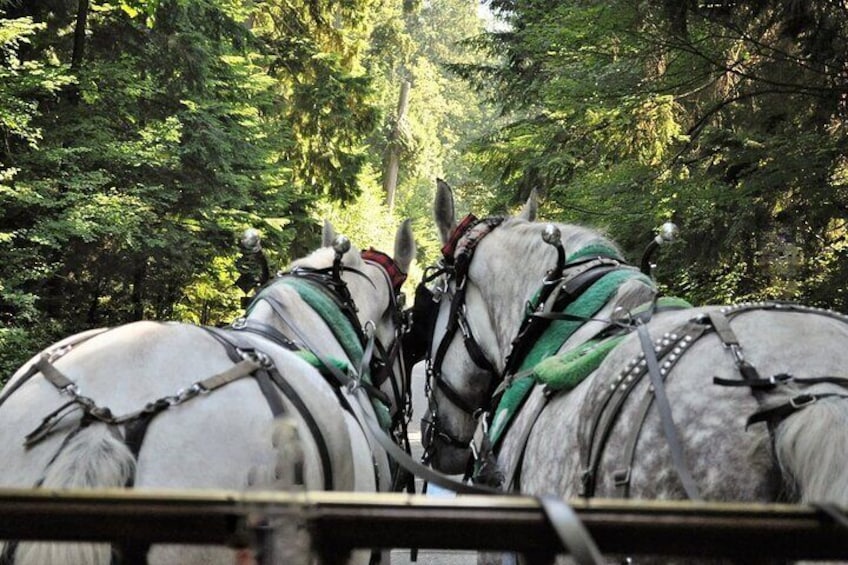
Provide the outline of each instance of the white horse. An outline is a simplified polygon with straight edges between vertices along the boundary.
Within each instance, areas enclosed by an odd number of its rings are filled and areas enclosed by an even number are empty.
[[[616,246],[598,232],[573,225],[533,223],[536,205],[533,196],[518,217],[456,223],[450,188],[440,180],[434,212],[446,254],[432,278],[437,281],[428,364],[429,414],[425,417],[423,438],[430,465],[450,474],[466,471],[473,445],[476,478],[528,494],[676,499],[689,497],[715,501],[817,501],[848,505],[848,318],[837,313],[786,304],[758,304],[733,307],[664,308],[651,279],[623,264]],[[418,312],[413,323],[427,324],[426,308]],[[563,262],[558,258],[557,231],[561,234]]]
[[[162,489],[323,489],[369,491],[388,490],[391,477],[386,454],[340,401],[330,381],[315,367],[322,361],[360,371],[363,342],[363,334],[372,331],[393,352],[398,336],[398,277],[407,270],[416,251],[408,221],[397,232],[394,261],[374,250],[360,254],[355,248],[339,255],[329,246],[336,235],[326,223],[322,248],[292,265],[292,270],[264,288],[245,317],[224,330],[179,323],[138,322],[106,330],[94,330],[65,339],[31,360],[13,376],[0,398],[0,485],[4,487],[76,488],[123,487]],[[107,544],[10,542],[0,550],[7,563],[109,564],[115,549]],[[228,548],[169,545],[153,545],[148,554],[149,563],[233,563],[236,555]],[[371,416],[399,422],[408,391],[391,376],[370,389],[374,399]],[[343,309],[356,307],[348,323]],[[392,354],[387,362],[394,366],[398,356]]]

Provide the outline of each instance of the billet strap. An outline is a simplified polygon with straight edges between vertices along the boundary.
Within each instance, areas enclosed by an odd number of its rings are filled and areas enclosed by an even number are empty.
[[[77,335],[73,337],[57,350],[50,349],[42,353],[42,359],[45,355],[51,362],[62,356],[75,346],[101,334],[107,331],[110,328],[102,328],[98,330],[89,330]],[[10,384],[4,387],[0,399],[0,406],[17,390],[30,379],[39,372],[37,362],[32,364],[22,376]]]
[[[597,477],[606,444],[619,417],[625,402],[635,388],[647,374],[647,364],[644,351],[629,364],[615,380],[614,387],[604,387],[604,395],[597,404],[599,408],[591,422],[588,434],[588,440],[583,442],[581,459],[586,463],[581,480],[581,496],[594,496]],[[661,337],[654,345],[660,349],[655,356],[664,360],[659,373],[667,378],[671,370],[692,344],[696,342],[708,328],[705,324],[691,320]]]
[[[624,452],[623,461],[623,466],[612,473],[612,477],[617,491],[616,496],[622,498],[629,498],[633,464],[635,457],[635,452],[638,441],[648,413],[653,403],[654,396],[649,390],[643,398],[638,410],[635,422],[630,431],[630,435],[627,441]]]
[[[525,423],[519,433],[516,445],[520,447],[521,455],[514,458],[508,467],[503,470],[504,488],[509,491],[518,490],[518,483],[519,471],[523,462],[526,449],[526,445],[530,435],[539,417],[553,395],[550,389],[544,388],[542,394],[543,398],[537,401],[532,407],[533,411],[530,416],[525,419]],[[522,403],[522,408],[526,407],[526,403],[530,401],[530,394],[528,394],[526,399]]]
[[[781,385],[792,383],[796,383],[802,385],[809,385],[826,383],[839,385],[844,387],[848,387],[848,378],[832,376],[812,377],[796,377],[790,374],[784,373],[778,373],[768,378],[750,379],[752,380],[729,379],[718,377],[713,377],[713,383],[721,386],[738,387],[747,387],[770,390]]]
[[[282,332],[273,326],[251,319],[240,317],[235,320],[226,328],[231,330],[250,333],[261,336],[291,351],[296,351],[299,349],[298,345]]]
[[[698,488],[687,467],[681,443],[673,418],[670,405],[665,391],[665,387],[652,341],[646,326],[638,323],[637,330],[647,364],[648,374],[654,388],[653,392],[663,428],[669,448],[673,464],[688,498],[692,500],[701,500]]]
[[[301,397],[288,381],[282,376],[275,366],[261,368],[253,373],[255,379],[272,412],[275,417],[283,411],[280,394],[286,397],[303,419],[316,444],[324,478],[324,490],[333,490],[334,484],[333,469],[329,449],[317,421]],[[233,362],[238,362],[242,357],[238,350],[244,351],[251,348],[243,343],[237,343],[243,337],[237,331],[208,327],[203,328],[223,345],[228,355]],[[274,386],[268,386],[271,382]]]
[[[74,382],[67,377],[52,364],[49,359],[49,354],[44,353],[34,365],[35,369],[39,372],[52,384],[57,388],[61,390],[66,389],[74,385]]]

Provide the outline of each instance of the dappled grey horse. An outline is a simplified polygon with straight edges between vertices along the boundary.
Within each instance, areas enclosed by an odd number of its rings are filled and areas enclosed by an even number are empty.
[[[848,505],[848,317],[830,311],[779,302],[691,308],[682,301],[659,297],[652,279],[624,262],[615,244],[596,231],[573,225],[534,223],[535,202],[532,198],[518,217],[455,220],[450,188],[440,180],[434,209],[445,257],[424,277],[435,301],[417,297],[414,325],[429,327],[432,339],[428,357],[429,411],[423,422],[426,456],[432,467],[451,474],[469,471],[480,481],[531,494],[729,501],[817,501]]]
[[[397,293],[416,250],[407,221],[398,229],[394,260],[372,249],[361,253],[325,225],[324,246],[293,265],[260,291],[245,315],[227,328],[211,328],[179,323],[138,322],[106,330],[94,330],[65,339],[36,356],[15,374],[0,396],[0,484],[4,487],[76,488],[123,487],[167,489],[324,489],[365,491],[388,490],[392,479],[386,455],[337,392],[342,380],[358,379],[371,400],[358,410],[398,436],[405,426],[408,385],[398,370],[399,312]],[[107,545],[9,542],[0,551],[6,563],[110,563],[114,549]],[[234,563],[233,549],[160,545],[149,550],[149,563]],[[289,561],[283,552],[274,561]],[[368,553],[354,556],[367,561]]]

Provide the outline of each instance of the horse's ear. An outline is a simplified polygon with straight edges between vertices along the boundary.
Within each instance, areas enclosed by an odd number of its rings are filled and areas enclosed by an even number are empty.
[[[531,222],[535,220],[538,212],[538,198],[537,189],[533,188],[527,200],[518,216],[519,219],[527,220]]]
[[[447,243],[451,234],[456,226],[454,203],[451,187],[442,179],[437,179],[437,187],[434,205],[434,216],[439,231],[442,244]]]
[[[331,247],[336,236],[335,230],[332,224],[328,220],[324,220],[322,231],[322,247]]]
[[[396,235],[394,253],[394,259],[399,268],[406,273],[408,271],[416,252],[416,246],[411,226],[411,221],[407,219],[402,222],[397,231]]]

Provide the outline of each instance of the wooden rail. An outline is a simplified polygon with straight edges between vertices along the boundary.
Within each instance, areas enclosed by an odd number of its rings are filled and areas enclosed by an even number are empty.
[[[33,540],[107,541],[120,544],[159,543],[221,544],[239,548],[251,544],[259,518],[275,521],[293,519],[306,524],[316,547],[330,547],[335,554],[354,548],[406,548],[508,550],[531,554],[549,554],[563,551],[535,498],[519,496],[465,496],[442,498],[409,495],[318,492],[286,493],[214,491],[142,491],[136,490],[58,491],[40,490],[0,490],[0,539]],[[573,500],[571,504],[603,552],[608,554],[709,556],[737,559],[776,557],[818,559],[848,559],[848,531],[825,514],[810,507],[794,505],[595,500]]]

